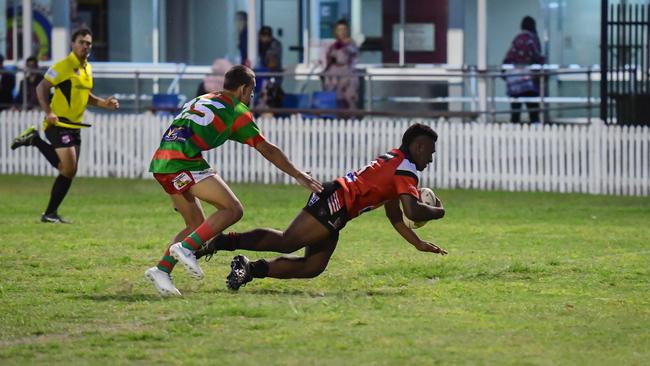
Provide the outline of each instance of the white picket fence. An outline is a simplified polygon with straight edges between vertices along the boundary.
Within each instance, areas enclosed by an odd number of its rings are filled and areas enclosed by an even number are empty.
[[[650,129],[646,127],[624,127],[608,126],[598,123],[590,125],[523,125],[507,124],[451,123],[440,121],[420,121],[428,124],[440,134],[433,164],[422,173],[421,185],[436,188],[457,188],[517,191],[580,192],[586,193],[645,196],[650,195]],[[402,133],[414,120],[371,119],[362,121],[305,119],[295,116],[290,118],[264,118],[257,121],[266,137],[281,148],[299,168],[310,171],[320,180],[329,180],[364,165],[377,155],[399,145]],[[151,178],[148,168],[150,159],[169,123],[169,118],[145,114],[88,114],[87,119],[94,127],[82,130],[82,149],[78,176],[93,177]],[[227,182],[290,183],[291,179],[275,168],[253,149],[234,142],[229,142],[204,156]],[[11,152],[9,145],[13,137],[29,125],[37,123],[44,117],[41,112],[5,112],[0,113],[0,174],[55,175],[55,171],[35,148],[21,148]]]

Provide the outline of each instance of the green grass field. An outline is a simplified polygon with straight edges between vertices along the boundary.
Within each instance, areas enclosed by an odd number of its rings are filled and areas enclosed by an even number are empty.
[[[156,263],[168,241],[182,224],[156,182],[109,179],[77,179],[60,211],[73,225],[40,224],[39,216],[46,205],[52,178],[0,175],[0,257],[3,263],[0,285],[0,364],[212,364],[349,365],[500,364],[633,365],[650,364],[650,198],[437,190],[447,209],[446,217],[419,230],[420,234],[450,251],[447,257],[418,252],[392,230],[381,209],[362,216],[347,225],[328,269],[316,280],[255,280],[237,293],[230,293],[223,284],[233,252],[220,253],[203,266],[207,278],[197,283],[179,266],[174,281],[185,296],[178,299],[161,299],[142,275],[144,270]],[[245,217],[234,229],[245,230],[261,226],[284,228],[305,203],[308,193],[296,186],[232,185],[245,207]],[[256,260],[263,253],[245,253]]]

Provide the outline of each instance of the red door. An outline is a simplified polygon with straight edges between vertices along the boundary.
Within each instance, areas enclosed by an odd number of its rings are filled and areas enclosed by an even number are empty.
[[[405,63],[446,63],[448,15],[448,0],[405,0],[405,21],[406,25],[405,34],[406,42]],[[382,63],[399,63],[399,47],[396,34],[400,20],[400,0],[383,0],[383,25],[382,30],[383,38]]]

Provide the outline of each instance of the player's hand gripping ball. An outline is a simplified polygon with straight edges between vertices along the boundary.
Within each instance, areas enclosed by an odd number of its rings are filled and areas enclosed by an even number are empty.
[[[419,189],[420,193],[420,200],[421,202],[431,206],[435,206],[436,202],[436,197],[434,193],[431,189],[425,187]],[[425,225],[429,221],[415,222],[407,217],[403,213],[403,221],[406,226],[412,229],[417,229]]]

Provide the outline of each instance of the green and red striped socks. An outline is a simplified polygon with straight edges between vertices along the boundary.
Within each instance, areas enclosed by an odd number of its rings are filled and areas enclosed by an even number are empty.
[[[216,234],[207,221],[204,221],[197,229],[181,241],[182,246],[192,251],[193,252],[201,248],[202,244],[216,235]],[[157,265],[157,268],[166,273],[171,273],[177,262],[170,254],[169,248],[168,246],[162,258]]]
[[[199,250],[204,243],[216,235],[216,233],[207,221],[204,221],[197,229],[181,241],[182,246],[192,251],[193,252]]]
[[[157,268],[164,272],[169,273],[171,273],[173,269],[177,262],[177,260],[173,258],[170,254],[169,248],[168,246],[162,258],[157,265]]]

